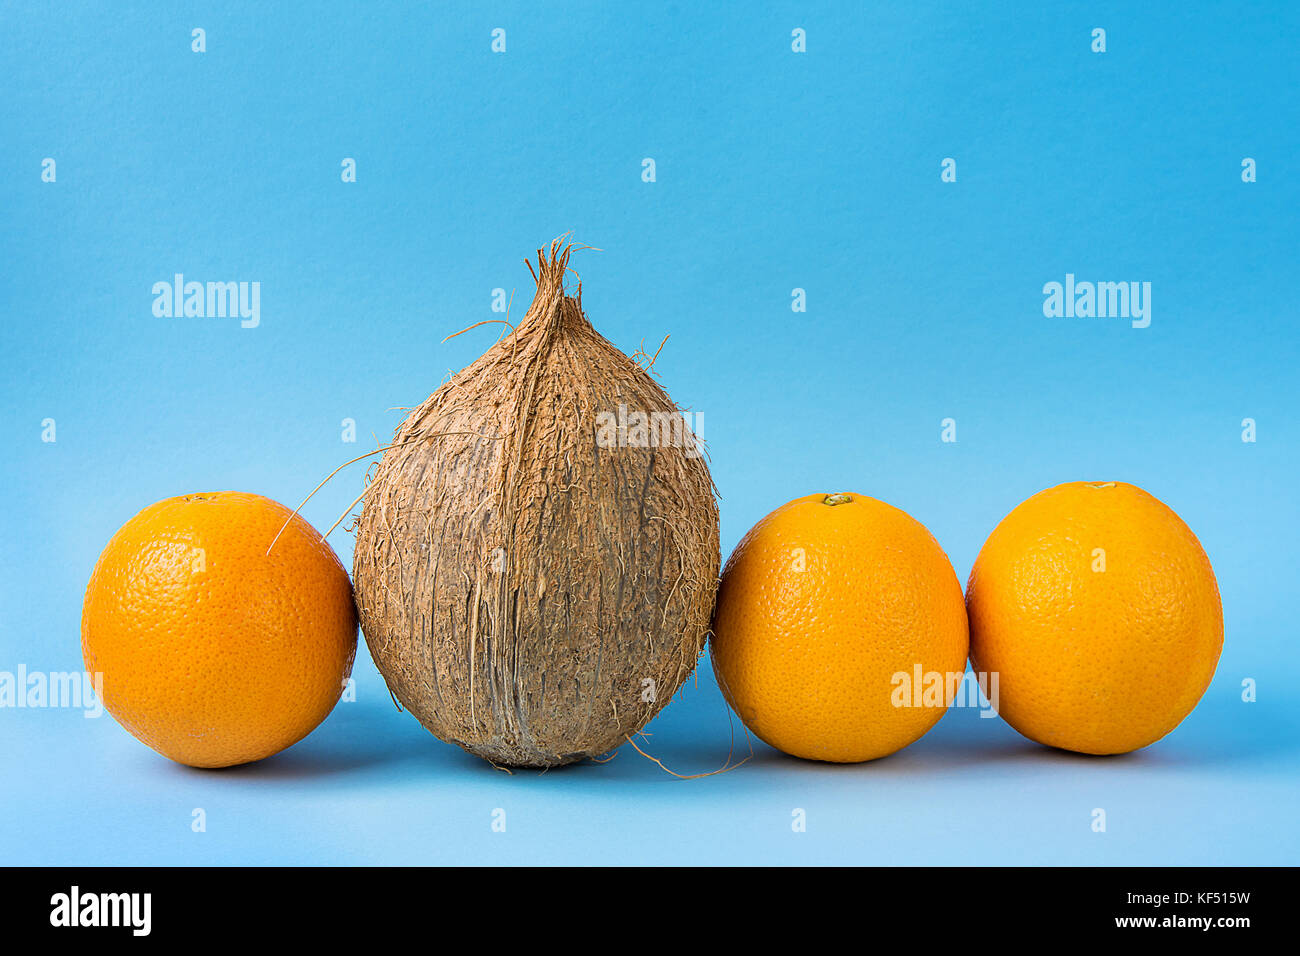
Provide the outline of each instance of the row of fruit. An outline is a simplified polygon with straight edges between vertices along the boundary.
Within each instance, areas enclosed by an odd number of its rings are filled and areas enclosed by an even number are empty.
[[[1025,736],[1044,744],[1091,754],[1123,753],[1165,736],[1192,710],[1210,682],[1222,647],[1223,620],[1214,572],[1195,536],[1171,509],[1132,484],[1076,482],[1046,490],[1021,504],[989,536],[971,572],[965,599],[947,556],[926,528],[899,509],[859,494],[816,494],[793,500],[761,520],[739,543],[722,572],[713,623],[712,664],[722,693],[749,729],[769,745],[797,757],[840,762],[866,761],[893,753],[927,733],[951,705],[969,657],[982,699]],[[85,599],[82,635],[86,668],[100,676],[108,710],[143,742],[176,761],[196,766],[225,766],[266,758],[304,737],[332,710],[350,674],[356,647],[356,618],[348,575],[325,540],[301,517],[261,496],[222,491],[167,499],[145,509],[115,534],[95,568]]]
[[[431,732],[498,765],[550,767],[607,753],[633,738],[677,692],[712,636],[715,673],[726,697],[748,727],[773,746],[801,757],[850,763],[885,756],[925,734],[952,702],[969,657],[988,703],[1021,733],[1046,744],[1091,753],[1125,752],[1158,740],[1186,717],[1210,683],[1222,644],[1222,614],[1212,569],[1196,538],[1169,508],[1134,486],[1110,482],[1065,484],[1028,499],[995,529],[976,562],[965,598],[945,553],[920,523],[884,503],[856,494],[813,495],[782,506],[745,536],[720,576],[718,510],[705,457],[676,405],[653,376],[655,357],[625,355],[597,332],[565,285],[572,245],[557,239],[528,266],[538,287],[526,315],[482,355],[408,413],[359,496],[352,581],[323,537],[292,511],[259,496],[224,492],[168,499],[142,511],[117,533],[99,559],[86,593],[81,634],[85,664],[102,681],[104,706],[136,737],[176,761],[211,768],[262,759],[302,739],[332,710],[352,670],[358,622],[390,693]]]

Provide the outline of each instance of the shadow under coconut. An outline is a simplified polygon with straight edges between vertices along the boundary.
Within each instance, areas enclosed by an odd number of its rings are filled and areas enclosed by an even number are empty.
[[[679,776],[706,776],[727,763],[727,742],[699,741],[679,742],[663,754],[645,739],[637,739],[643,755],[628,743],[599,758],[590,758],[554,767],[513,767],[497,766],[453,744],[445,743],[422,731],[423,735],[420,748],[406,748],[406,757],[416,759],[432,773],[475,773],[480,777],[526,780],[597,780],[609,782],[661,780],[672,783]],[[743,740],[738,740],[731,762],[734,766],[750,751]],[[762,745],[755,740],[755,752]]]

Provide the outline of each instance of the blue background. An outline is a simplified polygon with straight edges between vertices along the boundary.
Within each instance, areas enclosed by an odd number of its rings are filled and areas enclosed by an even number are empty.
[[[336,465],[390,434],[402,414],[495,340],[497,325],[440,341],[491,313],[491,289],[516,290],[512,316],[522,315],[533,285],[521,259],[562,231],[605,250],[575,257],[592,322],[626,352],[671,336],[655,368],[676,401],[702,414],[720,499],[723,558],[755,520],[791,498],[816,491],[857,490],[901,506],[933,530],[963,581],[986,534],[1021,499],[1064,480],[1128,480],[1177,510],[1200,537],[1219,574],[1228,632],[1217,676],[1198,709],[1167,739],[1131,756],[1097,759],[1046,750],[971,710],[954,710],[924,739],[889,759],[846,768],[794,761],[754,741],[755,758],[732,773],[683,782],[626,748],[609,764],[507,775],[431,737],[394,707],[362,644],[357,693],[304,742],[261,764],[221,772],[190,771],[152,753],[113,722],[68,710],[0,710],[0,863],[1296,863],[1298,759],[1296,326],[1300,14],[1293,4],[1004,4],[957,12],[948,5],[673,6],[397,3],[371,4],[5,4],[0,10],[0,294],[6,544],[0,551],[0,670],[78,671],[81,593],[100,548],[128,517],[163,496],[234,487],[295,504]],[[719,767],[736,732],[704,658],[697,678],[651,727],[650,750],[680,773]],[[195,279],[261,281],[261,327],[244,330],[235,319],[155,318],[151,285],[178,272]],[[1044,318],[1042,285],[1065,277],[1152,282],[1152,322]],[[364,466],[353,466],[310,502],[304,514],[323,531],[359,492]],[[350,568],[351,537],[337,530],[330,539]],[[190,28],[207,29],[207,53],[191,53]],[[808,53],[791,53],[792,28],[807,29]],[[507,53],[489,51],[492,28],[507,29]],[[340,182],[342,158],[357,159],[358,182]],[[942,158],[957,159],[958,182],[940,182]],[[1107,53],[1090,52],[1092,28],[1107,29]],[[1091,832],[1092,808],[1107,809],[1108,833]],[[943,418],[957,420],[958,443],[939,441]],[[1258,183],[1241,182],[1245,156],[1258,160]],[[1258,680],[1258,702],[1241,702],[1242,679]],[[356,419],[358,444],[341,441],[342,419]],[[807,289],[807,313],[791,312],[793,288]],[[791,809],[807,811],[807,833],[791,832]],[[57,159],[57,182],[40,181],[43,158]],[[642,158],[657,160],[657,183],[641,181]],[[206,810],[207,833],[190,832],[193,808]],[[1258,442],[1240,440],[1245,417],[1258,421]],[[57,421],[57,443],[40,441],[44,418]],[[507,832],[491,832],[493,809],[507,810]]]

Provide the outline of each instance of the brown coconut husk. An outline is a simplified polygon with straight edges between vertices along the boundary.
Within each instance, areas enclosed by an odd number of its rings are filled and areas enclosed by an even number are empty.
[[[680,410],[647,371],[595,331],[582,311],[580,283],[575,297],[564,293],[571,246],[557,241],[538,253],[536,297],[517,327],[408,414],[374,472],[357,525],[353,578],[362,627],[374,659],[398,701],[435,735],[502,766],[554,766],[609,752],[638,731],[668,702],[694,667],[707,637],[719,569],[718,511],[701,447],[687,429],[683,441],[646,441],[647,432],[633,429],[611,448],[608,412],[680,417]]]

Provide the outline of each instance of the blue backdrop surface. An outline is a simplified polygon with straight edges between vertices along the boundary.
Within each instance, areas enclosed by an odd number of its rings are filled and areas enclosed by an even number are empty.
[[[261,764],[212,773],[171,765],[112,722],[72,708],[0,708],[0,863],[1296,863],[1299,849],[1295,570],[1298,562],[1296,330],[1300,8],[1290,4],[890,4],[746,5],[500,4],[8,3],[0,6],[0,351],[8,543],[0,552],[0,672],[78,671],[81,594],[100,548],[129,516],[163,496],[233,487],[296,504],[329,470],[390,433],[402,414],[494,341],[496,325],[441,341],[492,312],[497,288],[521,315],[533,285],[521,259],[561,231],[601,248],[575,257],[591,321],[625,352],[669,338],[655,366],[670,395],[701,416],[720,499],[723,557],[761,516],[797,495],[851,489],[892,502],[928,525],[964,580],[986,534],[1021,499],[1064,480],[1130,480],[1170,504],[1199,535],[1218,573],[1228,631],[1217,675],[1198,709],[1165,741],[1123,758],[1086,758],[1040,748],[972,710],[954,710],[914,746],[877,763],[841,767],[794,761],[754,741],[754,758],[732,773],[678,781],[627,747],[609,764],[507,775],[431,737],[394,705],[362,644],[356,693],[304,742]],[[746,745],[715,686],[706,655],[694,680],[650,727],[649,749],[678,772],[706,772]],[[1150,283],[1145,319],[1046,316],[1044,284],[1082,280]],[[260,284],[251,318],[157,316],[153,287],[175,277]],[[303,512],[322,530],[360,493],[361,465],[333,480]],[[330,540],[350,568],[352,539],[336,530]]]

